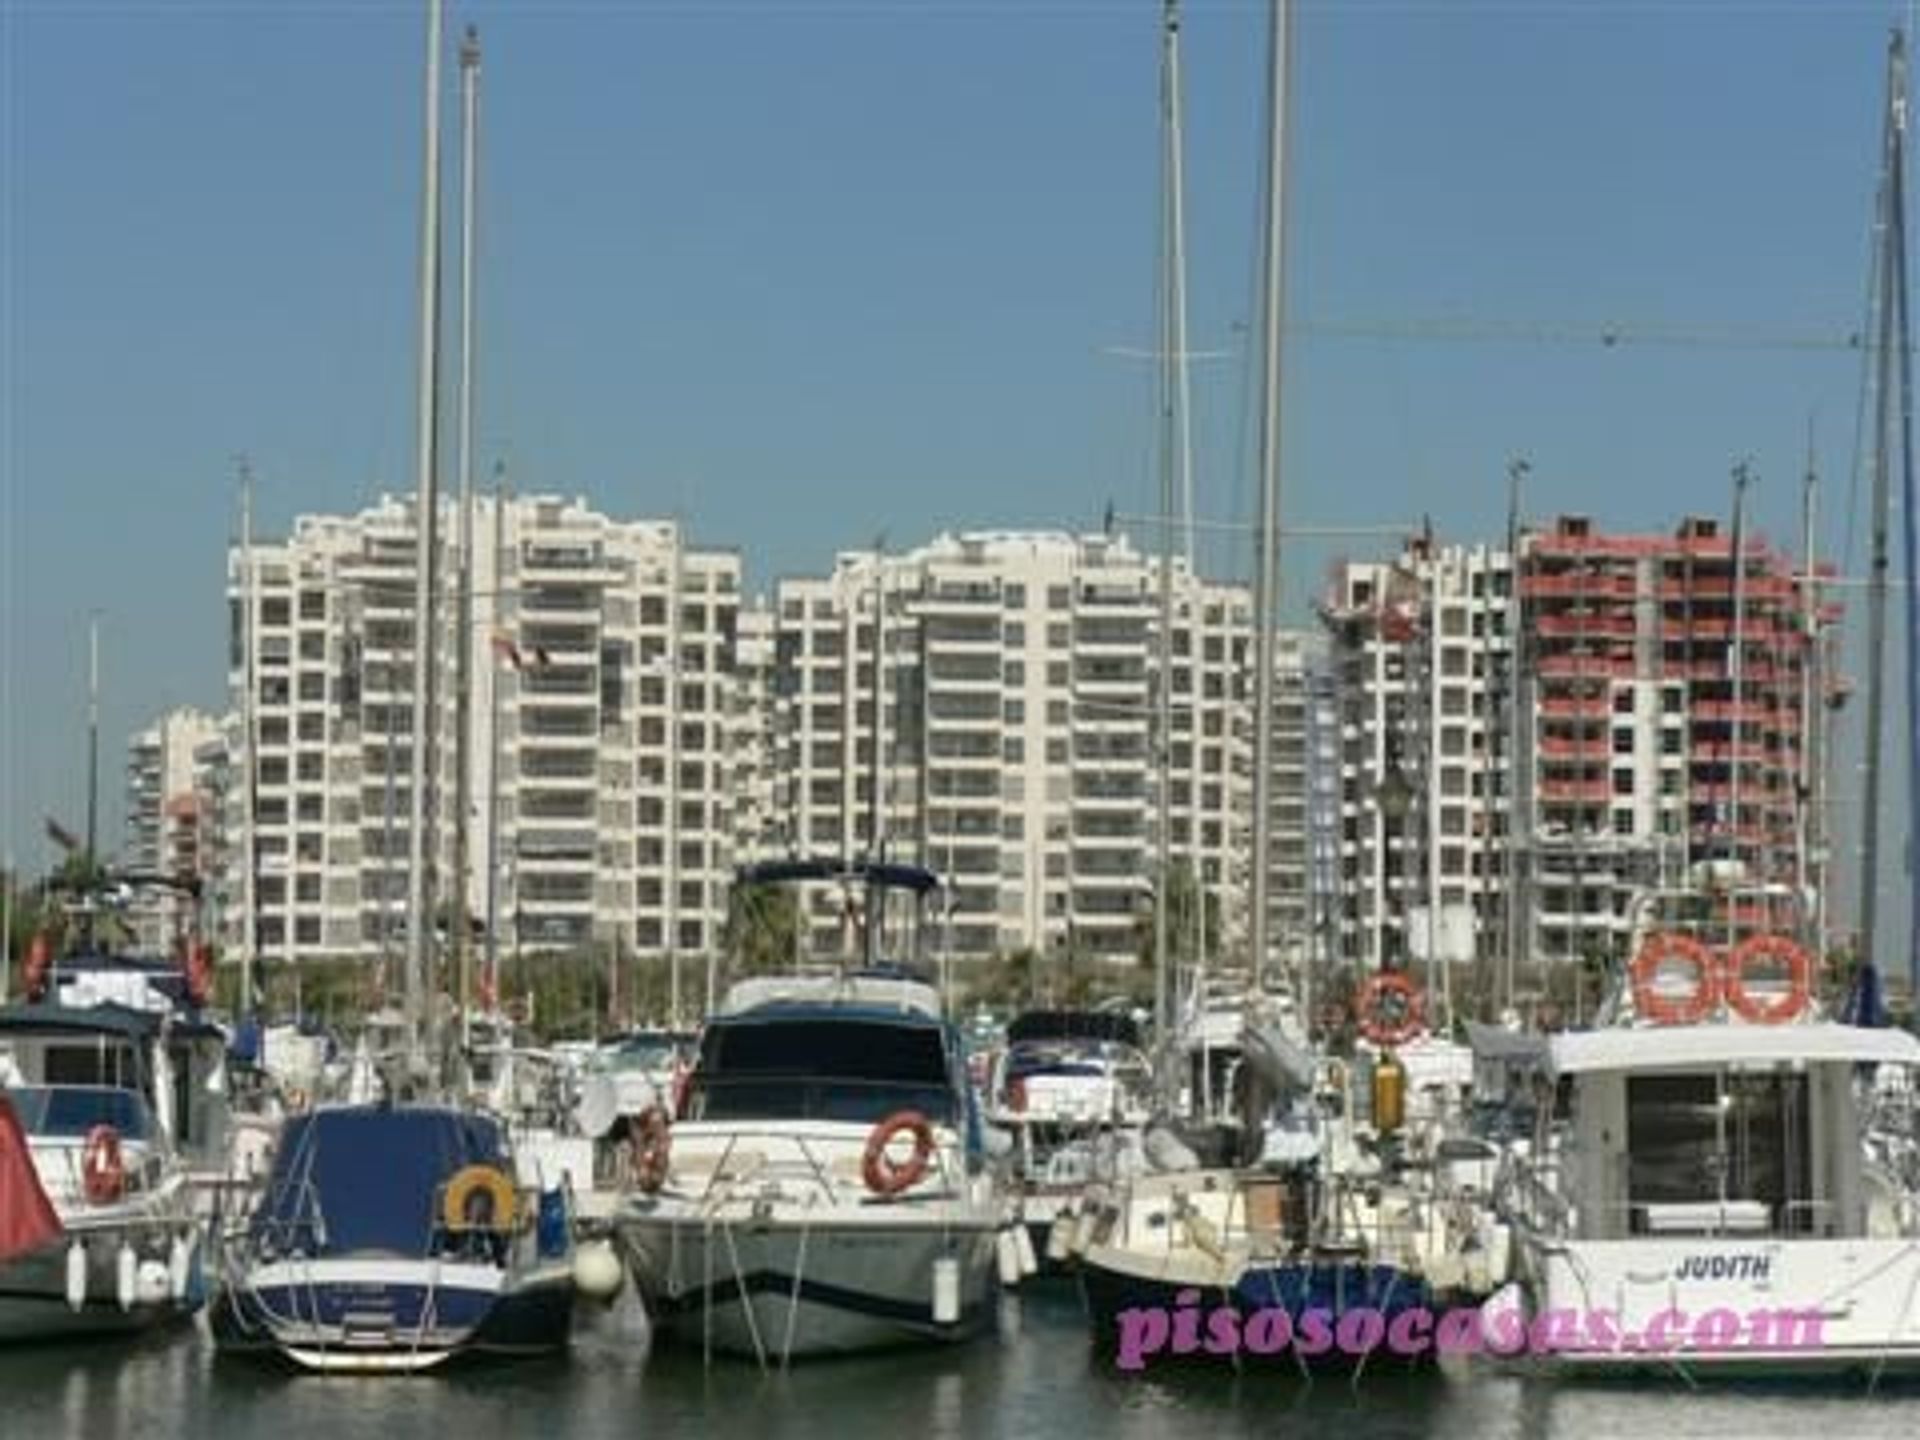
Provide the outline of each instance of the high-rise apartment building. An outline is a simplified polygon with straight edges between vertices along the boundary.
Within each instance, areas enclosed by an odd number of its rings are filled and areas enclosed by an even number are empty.
[[[1150,932],[1158,865],[1160,616],[1159,563],[1120,537],[1027,532],[946,534],[907,554],[843,553],[831,575],[781,580],[774,596],[777,785],[772,829],[789,849],[854,855],[876,849],[928,865],[953,882],[952,951],[976,959],[1028,948],[1047,956],[1084,955],[1115,962],[1141,953]],[[1244,946],[1250,837],[1252,735],[1248,673],[1252,605],[1245,587],[1208,583],[1175,569],[1167,760],[1170,863],[1197,879],[1218,921],[1198,942],[1224,952]],[[1284,779],[1275,793],[1288,874],[1275,905],[1304,904],[1304,805],[1299,787]],[[843,908],[824,898],[814,912],[811,945],[823,952],[850,943],[853,932]],[[1291,778],[1303,773],[1298,722],[1275,752]],[[1297,704],[1297,688],[1282,687],[1280,705]],[[1282,645],[1283,669],[1300,653]]]
[[[1731,538],[1719,521],[1688,518],[1672,536],[1610,534],[1573,515],[1523,535],[1517,568],[1504,550],[1411,542],[1394,562],[1339,565],[1323,615],[1330,629],[1343,730],[1343,824],[1339,954],[1369,966],[1436,953],[1456,959],[1552,961],[1621,956],[1636,923],[1635,901],[1657,887],[1685,887],[1700,859],[1739,859],[1748,878],[1722,912],[1733,933],[1793,930],[1825,883],[1808,853],[1815,768],[1805,733],[1822,700],[1802,686],[1818,635],[1839,618],[1831,605],[1815,618],[1790,558],[1749,536],[1737,567]]]
[[[729,743],[741,564],[734,553],[690,547],[673,522],[616,522],[580,503],[541,496],[474,504],[471,617],[457,605],[458,529],[451,504],[440,518],[432,712],[438,753],[427,809],[438,925],[447,926],[455,893],[456,743],[463,691],[470,756],[465,899],[470,915],[506,948],[618,947],[642,956],[708,948],[722,923],[733,840]],[[259,875],[249,888],[259,951],[271,960],[403,953],[408,874],[416,547],[413,504],[390,499],[358,515],[301,517],[288,538],[230,556],[231,678],[236,698],[255,686],[250,737],[242,733],[234,804],[245,834],[249,767]]]
[[[189,878],[207,883],[215,870],[211,838],[216,819],[203,786],[197,758],[203,748],[222,739],[221,720],[191,708],[171,710],[131,738],[128,751],[126,837],[121,867],[130,871]],[[155,950],[168,948],[194,919],[190,899],[157,891],[142,892],[130,917],[141,948]]]

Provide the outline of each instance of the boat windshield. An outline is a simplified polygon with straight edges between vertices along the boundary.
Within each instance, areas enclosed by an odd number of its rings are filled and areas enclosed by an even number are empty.
[[[960,1122],[959,1097],[939,1027],[860,1019],[809,1019],[717,1025],[708,1032],[683,1113],[691,1120],[810,1119],[871,1123],[902,1109],[918,1110],[935,1123],[951,1125]]]
[[[152,1117],[142,1097],[133,1091],[109,1087],[65,1086],[14,1087],[5,1091],[29,1136],[56,1139],[84,1139],[96,1125],[111,1126],[124,1140],[149,1140],[152,1133]]]

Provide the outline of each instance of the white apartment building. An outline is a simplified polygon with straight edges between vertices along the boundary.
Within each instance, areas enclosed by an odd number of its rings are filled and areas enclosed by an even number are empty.
[[[538,496],[474,504],[470,625],[459,614],[457,508],[446,504],[437,527],[439,592],[434,707],[438,760],[427,810],[440,924],[455,893],[456,742],[463,689],[471,751],[466,902],[473,918],[492,927],[501,951],[609,946],[642,956],[705,951],[718,941],[732,856],[730,742],[740,564],[736,553],[692,548],[672,521],[615,521],[577,501]],[[270,960],[376,955],[403,951],[408,874],[416,546],[413,503],[390,498],[355,516],[301,516],[289,537],[230,554],[231,684],[238,699],[253,682],[257,702],[229,807],[244,830],[249,769],[259,861],[256,895],[258,950]],[[254,609],[244,611],[250,557]]]
[[[1386,957],[1399,964],[1436,955],[1464,962],[1500,940],[1506,858],[1504,686],[1511,655],[1512,565],[1506,551],[1485,545],[1443,547],[1417,538],[1392,562],[1346,562],[1337,567],[1322,615],[1328,626],[1341,736],[1341,820],[1337,955],[1372,970]]]
[[[204,746],[220,742],[222,721],[194,708],[171,709],[131,738],[128,750],[126,832],[122,868],[129,871],[208,879],[213,870],[209,839],[213,821],[201,786],[196,756]],[[170,948],[192,919],[191,904],[182,896],[143,890],[129,916],[139,945],[148,951]]]
[[[1149,932],[1158,857],[1159,565],[1122,536],[1024,532],[946,534],[906,554],[842,553],[831,575],[780,580],[775,592],[774,742],[780,755],[772,829],[781,850],[854,856],[874,849],[930,866],[952,884],[951,943],[955,955],[981,959],[1022,949],[1123,961],[1138,955]],[[1247,910],[1252,735],[1248,665],[1252,603],[1244,586],[1211,584],[1175,569],[1168,761],[1171,859],[1175,869],[1195,868],[1221,923],[1207,945],[1243,950]],[[1306,895],[1299,726],[1276,747],[1276,808],[1288,837],[1276,847],[1277,897]],[[853,928],[839,902],[818,898],[810,942],[821,953],[851,944]],[[875,653],[881,657],[880,752],[875,756]]]

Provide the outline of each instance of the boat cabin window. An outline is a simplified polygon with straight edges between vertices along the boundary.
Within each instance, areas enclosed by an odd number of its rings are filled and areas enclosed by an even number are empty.
[[[103,1087],[35,1086],[14,1088],[5,1092],[29,1135],[46,1138],[83,1140],[96,1125],[109,1125],[125,1140],[145,1141],[151,1138],[152,1126],[150,1113],[139,1095],[129,1090]]]
[[[791,1119],[876,1122],[900,1109],[917,1109],[935,1123],[952,1125],[959,1119],[954,1085],[941,1032],[935,1027],[839,1020],[789,1023],[754,1023],[718,1026],[708,1032],[690,1084],[686,1114],[692,1120]]]
[[[1630,1218],[1634,1234],[1805,1234],[1816,1229],[1810,1149],[1807,1075],[1784,1072],[1764,1073],[1643,1074],[1627,1077]]]
[[[49,1085],[133,1087],[140,1083],[140,1066],[134,1052],[124,1044],[90,1042],[85,1044],[49,1043],[41,1050],[40,1077]]]

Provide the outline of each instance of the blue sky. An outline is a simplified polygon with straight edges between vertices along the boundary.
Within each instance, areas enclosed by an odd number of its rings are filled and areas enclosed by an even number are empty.
[[[485,48],[480,433],[522,488],[582,494],[615,513],[681,513],[701,542],[739,546],[758,585],[885,532],[902,544],[949,524],[1082,526],[1151,504],[1151,376],[1107,349],[1153,341],[1158,11],[1152,0],[626,3],[450,4],[449,38],[476,22]],[[1682,510],[1725,510],[1733,461],[1753,457],[1762,528],[1791,537],[1810,417],[1828,485],[1829,551],[1844,539],[1859,361],[1840,349],[1634,343],[1653,332],[1835,338],[1860,326],[1886,35],[1898,3],[1329,3],[1299,11],[1289,294],[1296,321],[1394,326],[1439,320],[1582,336],[1618,325],[1626,344],[1292,337],[1287,351],[1286,514],[1293,523],[1380,523],[1429,512],[1443,537],[1498,532],[1509,455],[1531,457],[1530,513],[1583,508],[1615,526],[1668,526]],[[8,0],[4,14],[4,461],[0,841],[41,860],[40,816],[82,811],[85,612],[104,612],[106,833],[118,836],[123,737],[158,708],[222,696],[222,549],[235,525],[234,452],[254,457],[262,531],[410,486],[422,5]],[[1192,346],[1230,349],[1249,317],[1261,119],[1263,5],[1189,0],[1186,30]],[[1238,520],[1250,515],[1245,367],[1229,359],[1195,369],[1201,512]],[[1289,550],[1288,604],[1300,614],[1329,556]]]

